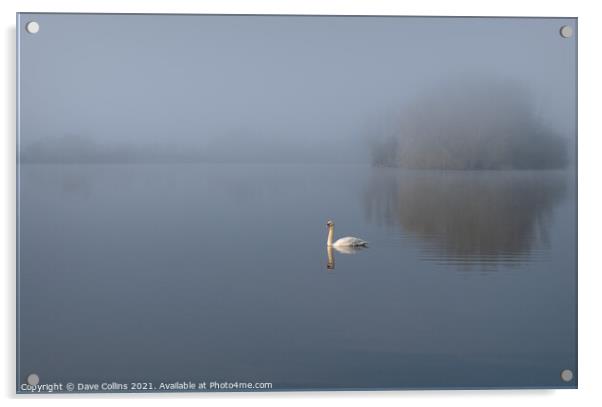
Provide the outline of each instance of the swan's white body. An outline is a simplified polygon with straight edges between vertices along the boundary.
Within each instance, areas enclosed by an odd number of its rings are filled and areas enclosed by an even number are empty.
[[[368,242],[356,237],[344,237],[337,240],[333,242],[334,236],[334,222],[328,221],[327,226],[328,224],[328,231],[327,246],[332,247],[338,248],[351,247],[363,247],[367,246]]]
[[[336,252],[344,254],[348,254],[350,255],[355,254],[368,247],[366,245],[362,245],[360,246],[327,246],[327,250],[332,250],[333,248]]]
[[[363,246],[367,245],[367,242],[359,238],[353,237],[345,237],[340,239],[339,239],[333,243],[332,244],[333,247],[354,247]]]

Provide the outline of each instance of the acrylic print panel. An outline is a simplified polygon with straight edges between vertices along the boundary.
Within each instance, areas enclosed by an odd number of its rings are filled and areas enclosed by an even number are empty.
[[[272,391],[295,390],[489,388],[577,388],[576,311],[576,86],[577,19],[571,18],[498,18],[285,16],[33,14],[18,14],[18,301],[17,392]]]

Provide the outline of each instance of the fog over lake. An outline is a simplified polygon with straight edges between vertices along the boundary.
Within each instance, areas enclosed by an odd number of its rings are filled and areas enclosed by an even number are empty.
[[[561,25],[577,26],[575,19],[265,16],[202,16],[25,14],[18,24],[34,19],[41,25],[38,35],[19,34],[19,294],[18,384],[34,371],[42,382],[132,382],[215,381],[272,382],[275,389],[547,388],[576,387],[576,38],[561,38]],[[326,247],[328,219],[335,222],[335,238],[354,235],[369,242],[367,249]],[[560,379],[562,369],[573,369],[575,378],[567,383]]]
[[[43,35],[24,37],[21,51],[23,116],[20,145],[25,159],[33,161],[144,161],[327,162],[362,163],[371,161],[369,146],[379,137],[408,124],[403,112],[414,109],[428,120],[445,105],[453,105],[457,122],[480,124],[480,115],[511,105],[518,111],[489,125],[495,130],[510,122],[517,128],[516,116],[532,115],[532,123],[570,141],[575,137],[575,42],[558,36],[558,27],[570,20],[548,19],[483,19],[331,17],[204,16],[111,16],[110,31],[101,16],[41,15],[40,25],[48,18],[50,26]],[[491,95],[485,111],[469,112],[484,95]],[[466,93],[461,101],[457,93]]]

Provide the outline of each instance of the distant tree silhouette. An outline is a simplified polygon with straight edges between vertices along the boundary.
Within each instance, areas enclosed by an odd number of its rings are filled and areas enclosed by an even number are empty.
[[[372,161],[374,165],[420,169],[474,170],[511,169],[543,169],[562,168],[567,165],[567,140],[543,125],[537,118],[524,87],[512,81],[480,80],[460,80],[440,87],[435,91],[423,95],[400,112],[392,129],[386,134],[372,138]]]

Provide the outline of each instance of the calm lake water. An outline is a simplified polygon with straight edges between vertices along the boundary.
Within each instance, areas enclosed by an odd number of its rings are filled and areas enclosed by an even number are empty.
[[[187,164],[183,165],[27,165],[20,167],[20,328],[18,377],[21,384],[32,371],[40,375],[40,382],[136,382],[211,381],[272,382],[275,390],[296,389],[484,387],[576,387],[576,186],[573,171],[437,172],[372,168],[368,166]],[[353,254],[326,251],[327,219],[335,220],[335,238],[350,235],[370,241],[370,247]],[[574,369],[575,379],[567,384],[559,379],[562,369]]]

